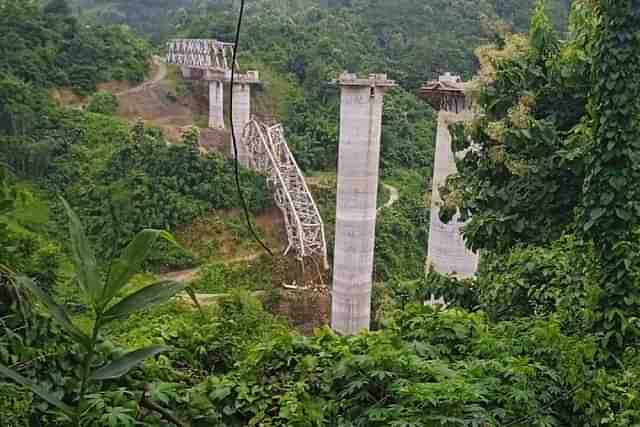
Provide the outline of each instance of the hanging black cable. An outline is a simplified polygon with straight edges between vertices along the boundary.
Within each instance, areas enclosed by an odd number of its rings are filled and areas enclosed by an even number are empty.
[[[238,18],[232,58],[231,73],[231,79],[230,83],[231,87],[229,101],[229,108],[232,125],[231,126],[231,134],[235,159],[234,163],[235,171],[235,178],[238,195],[242,203],[243,208],[247,225],[248,228],[254,238],[270,256],[274,256],[272,252],[256,233],[251,222],[251,218],[246,201],[243,194],[240,181],[239,166],[238,149],[234,126],[233,125],[233,90],[235,78],[237,52],[239,48],[239,43],[245,4],[245,0],[241,0],[240,9]]]

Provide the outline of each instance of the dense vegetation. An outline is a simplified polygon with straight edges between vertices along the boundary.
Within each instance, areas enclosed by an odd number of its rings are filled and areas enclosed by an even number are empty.
[[[595,21],[587,14],[593,11],[584,5],[576,5],[575,37],[563,44],[558,41],[548,21],[541,15],[535,17],[535,29],[528,40],[519,36],[510,36],[497,45],[480,52],[484,62],[476,90],[483,112],[466,129],[457,125],[456,149],[467,150],[472,140],[475,147],[464,155],[458,175],[450,178],[446,190],[449,207],[464,209],[473,217],[465,230],[467,240],[473,248],[505,252],[519,245],[545,245],[563,236],[572,236],[594,245],[597,272],[589,304],[585,307],[587,328],[604,328],[618,347],[624,347],[625,337],[635,342],[638,333],[636,313],[639,309],[635,268],[637,240],[637,196],[633,187],[624,187],[635,179],[634,150],[630,148],[637,139],[636,123],[640,114],[637,103],[628,102],[638,90],[635,81],[634,28],[637,11],[629,12],[628,6],[604,3],[594,9],[610,19]],[[620,67],[629,71],[609,72]],[[619,24],[622,15],[629,20]]]
[[[219,155],[201,156],[195,143],[197,136],[192,132],[185,135],[183,144],[168,146],[160,131],[139,123],[133,127],[112,115],[118,110],[118,99],[110,92],[98,92],[88,103],[84,112],[81,108],[70,109],[56,104],[48,94],[48,88],[71,84],[77,89],[92,91],[97,82],[118,79],[140,81],[146,72],[149,52],[146,44],[121,27],[102,26],[89,28],[78,23],[64,1],[52,1],[43,7],[37,2],[4,1],[0,6],[0,19],[7,24],[0,43],[6,55],[0,65],[1,110],[0,131],[0,165],[7,174],[3,183],[7,193],[19,193],[13,208],[4,213],[0,252],[2,267],[36,278],[41,285],[51,289],[57,282],[68,283],[71,274],[63,240],[66,235],[66,219],[57,195],[63,194],[88,225],[88,233],[100,256],[107,260],[142,228],[174,229],[214,210],[240,206],[235,194],[231,163]],[[151,253],[148,264],[157,268],[191,265],[196,261],[188,250],[164,248],[163,254]],[[263,179],[243,171],[242,176],[245,194],[254,209],[269,205]],[[67,77],[76,75],[73,70],[86,63],[91,85]],[[63,295],[75,300],[74,296],[62,291]],[[57,81],[54,76],[67,76]]]
[[[95,88],[97,82],[116,80],[142,81],[147,68],[147,45],[122,27],[110,26],[90,26],[81,24],[72,13],[65,0],[50,1],[44,8],[38,0],[3,0],[0,4],[0,24],[3,30],[0,40],[0,51],[4,60],[0,63],[0,72],[4,78],[12,76],[36,87],[71,86],[79,90],[89,91]]]
[[[187,132],[180,144],[169,145],[158,129],[140,123],[129,125],[113,115],[118,103],[106,92],[96,96],[85,111],[54,107],[42,90],[52,84],[27,80],[20,72],[8,71],[2,94],[22,90],[22,98],[11,98],[11,112],[46,111],[41,120],[26,120],[4,131],[0,149],[0,374],[0,418],[8,426],[332,426],[634,426],[640,424],[640,276],[637,171],[640,76],[640,10],[633,0],[593,0],[574,3],[570,34],[561,34],[565,2],[550,2],[550,18],[538,7],[527,35],[505,33],[500,16],[516,30],[524,30],[532,2],[395,2],[329,1],[311,9],[307,0],[251,3],[241,62],[263,70],[268,84],[257,96],[258,113],[283,119],[300,163],[315,179],[314,190],[329,226],[335,193],[337,92],[322,83],[347,67],[359,72],[386,69],[405,86],[388,94],[384,118],[382,179],[400,190],[400,202],[380,211],[376,247],[376,285],[373,304],[375,332],[344,338],[322,329],[312,337],[301,336],[283,319],[270,313],[279,302],[269,283],[280,279],[263,256],[252,264],[227,264],[224,259],[207,266],[194,286],[201,291],[228,293],[200,310],[174,302],[151,307],[186,287],[138,270],[161,265],[185,266],[195,261],[167,233],[144,228],[177,230],[208,217],[212,210],[237,207],[230,162],[217,154],[201,155],[196,145],[197,129]],[[469,245],[484,252],[479,277],[464,281],[423,273],[428,215],[426,193],[433,159],[434,113],[409,92],[430,73],[449,68],[471,75],[479,67],[472,93],[479,111],[473,123],[453,128],[456,149],[465,152],[444,189],[447,215],[459,208],[472,216],[464,234]],[[175,32],[182,35],[229,37],[233,27],[232,1],[179,3],[186,9]],[[242,181],[254,211],[269,204],[263,178],[242,170]],[[155,9],[133,9],[132,2],[97,2],[154,16]],[[446,296],[447,310],[423,305],[433,294]],[[488,42],[474,60],[469,47]],[[249,292],[262,291],[262,304]],[[57,198],[62,193],[73,209]]]
[[[474,47],[492,37],[497,28],[504,27],[519,31],[526,31],[535,0],[528,0],[430,1],[402,0],[392,2],[381,0],[260,0],[247,3],[248,22],[246,34],[251,40],[252,47],[270,50],[264,53],[276,67],[286,67],[299,76],[323,78],[326,71],[336,72],[332,65],[348,66],[354,71],[376,66],[413,87],[421,83],[426,75],[453,70],[471,75],[475,61],[472,52]],[[77,8],[83,17],[93,17],[100,22],[126,23],[143,35],[152,37],[156,42],[173,35],[175,26],[201,38],[209,35],[231,41],[235,16],[239,2],[234,0],[147,0],[134,4],[124,0],[76,0]],[[570,1],[566,0],[550,0],[548,10],[557,29],[565,32]],[[282,57],[291,48],[290,55]]]
[[[85,94],[93,91],[98,82],[115,79],[138,81],[143,78],[147,69],[147,45],[123,28],[101,26],[92,28],[81,26],[64,1],[53,1],[43,6],[40,2],[4,0],[0,4],[0,50],[2,57],[0,64],[0,163],[4,171],[9,170],[3,183],[7,192],[19,194],[13,209],[4,212],[0,252],[3,268],[23,272],[46,286],[53,286],[65,259],[50,223],[50,201],[55,204],[55,197],[42,192],[46,186],[34,186],[24,179],[38,180],[49,176],[53,169],[52,164],[76,144],[87,142],[86,134],[93,125],[91,138],[100,133],[109,139],[119,134],[117,129],[109,129],[99,117],[62,112],[49,97],[48,90],[54,87],[70,87]]]

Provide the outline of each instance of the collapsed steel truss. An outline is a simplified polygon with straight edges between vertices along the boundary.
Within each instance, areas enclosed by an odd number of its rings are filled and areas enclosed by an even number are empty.
[[[288,244],[285,254],[293,250],[297,258],[302,261],[305,257],[322,257],[325,269],[328,268],[326,241],[323,222],[316,204],[307,186],[303,175],[296,161],[289,148],[281,124],[269,127],[253,119],[245,128],[243,134],[243,142],[247,147],[250,154],[250,167],[266,174],[269,186],[273,189],[276,203],[284,215]]]
[[[172,39],[167,44],[167,49],[166,62],[170,64],[174,64],[186,67],[213,71],[226,72],[230,70],[230,65],[232,61],[234,45],[231,43],[226,43],[213,39]]]
[[[268,183],[273,190],[276,203],[283,213],[288,240],[288,245],[285,254],[293,251],[300,262],[309,257],[321,257],[326,270],[328,267],[326,243],[323,223],[317,207],[300,170],[287,144],[282,126],[278,125],[269,127],[256,121],[250,121],[244,129],[242,141],[249,153],[249,166],[267,175]],[[226,81],[231,69],[234,45],[230,43],[225,43],[212,39],[175,39],[167,42],[167,51],[166,62],[188,68],[199,70],[212,76],[207,79]],[[237,76],[239,82],[252,83],[259,83],[258,73],[252,71]]]

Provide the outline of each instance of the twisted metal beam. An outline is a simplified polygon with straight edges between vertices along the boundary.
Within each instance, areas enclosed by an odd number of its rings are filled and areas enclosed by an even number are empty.
[[[269,127],[253,119],[244,129],[242,141],[246,145],[250,155],[249,165],[253,169],[266,174],[268,183],[274,194],[274,198],[284,217],[288,241],[288,246],[284,254],[294,251],[297,259],[301,261],[306,257],[321,257],[326,270],[328,269],[327,252],[324,225],[318,209],[295,159],[289,148],[281,124]]]

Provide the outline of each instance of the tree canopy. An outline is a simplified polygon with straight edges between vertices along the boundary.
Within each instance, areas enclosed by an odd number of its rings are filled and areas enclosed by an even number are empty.
[[[44,6],[39,0],[1,0],[0,5],[0,24],[3,30],[0,40],[0,52],[4,60],[0,63],[0,73],[10,74],[37,87],[72,86],[79,90],[90,91],[94,89],[97,82],[112,80],[124,80],[139,81],[143,79],[147,68],[147,46],[124,28],[87,25],[81,25],[71,11],[66,0],[53,0]]]

